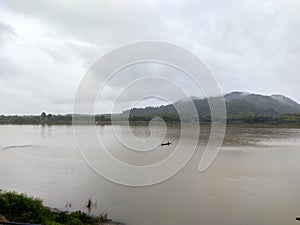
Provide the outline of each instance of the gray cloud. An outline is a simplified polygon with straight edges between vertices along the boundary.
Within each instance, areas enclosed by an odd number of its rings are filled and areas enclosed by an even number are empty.
[[[22,114],[39,113],[43,110],[62,113],[71,111],[73,98],[81,78],[90,65],[99,57],[117,46],[133,41],[150,40],[159,40],[174,43],[189,49],[201,57],[212,70],[223,91],[241,90],[266,94],[277,93],[284,94],[300,102],[299,87],[300,82],[299,78],[300,66],[298,62],[300,57],[300,4],[295,0],[282,1],[278,0],[247,0],[243,1],[233,0],[195,0],[187,1],[181,0],[133,1],[99,1],[95,0],[81,1],[32,1],[2,0],[0,5],[0,94],[7,99],[0,103],[1,113],[10,114],[18,113]],[[140,75],[141,67],[129,71],[110,86],[112,94],[119,90],[125,83]],[[177,77],[174,71],[160,68],[156,71],[186,86],[193,96],[198,90],[189,88],[191,84],[185,79]],[[135,92],[123,101],[134,101],[136,96]],[[110,102],[110,95],[108,91],[105,105]]]
[[[2,38],[6,36],[7,35],[9,36],[16,35],[16,34],[12,26],[2,23],[0,23],[0,37]]]

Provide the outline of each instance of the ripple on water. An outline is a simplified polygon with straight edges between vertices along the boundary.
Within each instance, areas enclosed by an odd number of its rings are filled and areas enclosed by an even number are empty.
[[[9,145],[11,146],[6,146],[2,148],[3,150],[18,149],[19,149],[34,148],[38,146],[35,145]]]

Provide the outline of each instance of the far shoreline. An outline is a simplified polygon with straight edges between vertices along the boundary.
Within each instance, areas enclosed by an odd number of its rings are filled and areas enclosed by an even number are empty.
[[[69,123],[0,123],[0,126],[24,126],[28,125],[35,126],[112,126],[116,125],[123,126],[128,125],[128,122],[122,121],[117,121],[113,124],[110,122],[99,123],[91,124],[81,124],[81,125]],[[257,123],[230,123],[226,122],[226,127],[243,127],[248,128],[246,127],[253,128],[300,128],[300,124],[296,123],[285,123],[279,124]],[[201,126],[211,126],[212,123],[203,123],[183,122],[184,123],[176,122],[170,122],[172,123],[166,122],[168,123],[164,123],[168,126],[180,126],[181,124],[190,125],[194,125],[198,124]],[[131,126],[148,126],[149,122],[140,121],[137,121],[133,122],[129,122],[130,127]],[[158,126],[161,123],[157,123]]]

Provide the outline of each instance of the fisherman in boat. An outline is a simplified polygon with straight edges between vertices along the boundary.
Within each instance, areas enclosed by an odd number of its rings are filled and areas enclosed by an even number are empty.
[[[168,146],[172,143],[168,141],[167,143],[162,143],[161,146],[163,146],[168,145]]]

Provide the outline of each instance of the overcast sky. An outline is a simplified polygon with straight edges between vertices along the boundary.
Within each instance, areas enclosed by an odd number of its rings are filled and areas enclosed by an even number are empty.
[[[133,41],[154,40],[170,42],[188,49],[198,55],[211,69],[223,93],[237,90],[265,94],[280,93],[300,102],[300,0],[150,0],[116,1],[112,0],[52,1],[37,1],[1,0],[0,5],[0,114],[39,114],[43,111],[54,113],[67,113],[72,112],[73,99],[81,79],[91,64],[104,54],[119,46]],[[144,65],[150,75],[161,75],[171,78],[177,73],[173,69],[152,65]],[[109,105],[114,101],[109,92],[114,93],[125,84],[116,80],[115,84],[108,85],[103,105]],[[138,77],[143,67],[128,69],[122,72],[127,83],[134,77]],[[180,83],[189,90],[190,95],[197,95],[197,90],[181,77]],[[136,102],[136,92],[132,91],[133,94],[128,93],[121,98],[127,102]],[[169,94],[175,99],[181,97],[175,95],[170,89]],[[109,111],[109,106],[98,109],[103,112]],[[139,88],[144,88],[142,83]]]

